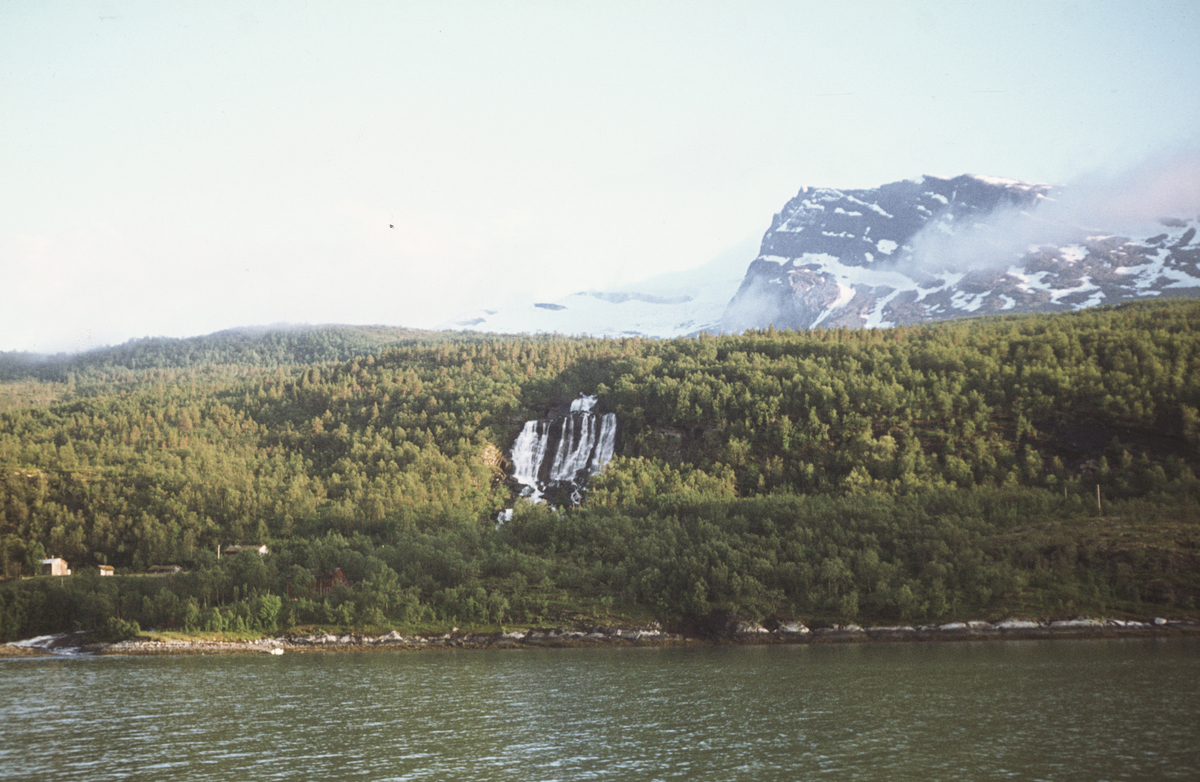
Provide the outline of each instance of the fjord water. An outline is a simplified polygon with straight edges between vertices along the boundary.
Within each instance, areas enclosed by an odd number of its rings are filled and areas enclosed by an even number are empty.
[[[846,645],[346,653],[229,656],[20,659],[0,660],[0,776],[5,779],[640,780],[1110,780],[1195,779],[1200,777],[1200,641],[1184,639]]]

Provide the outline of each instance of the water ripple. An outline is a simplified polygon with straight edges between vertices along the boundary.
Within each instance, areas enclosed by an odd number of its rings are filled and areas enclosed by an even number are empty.
[[[1184,779],[1200,777],[1200,642],[1147,640],[669,649],[495,651],[217,657],[54,659],[35,664],[0,662],[0,770],[4,779],[282,779],[311,778],[381,780],[827,779],[831,780]]]

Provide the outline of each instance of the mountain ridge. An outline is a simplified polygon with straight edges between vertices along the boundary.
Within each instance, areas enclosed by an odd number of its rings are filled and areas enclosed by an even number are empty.
[[[1193,245],[1196,220],[1167,217],[1154,226],[1119,227],[1110,233],[1056,220],[1064,210],[1042,209],[1059,189],[1051,185],[964,174],[952,179],[931,177],[888,184],[871,190],[803,189],[774,218],[756,258],[721,320],[723,332],[765,327],[810,329],[820,326],[875,327],[912,324],[980,314],[1063,311],[1157,296],[1200,296],[1200,247]]]
[[[925,176],[868,189],[802,188],[773,218],[752,259],[744,245],[691,272],[673,272],[669,286],[658,278],[608,291],[583,291],[557,300],[483,310],[446,324],[446,328],[492,331],[658,337],[694,336],[700,333],[734,333],[754,328],[885,327],[986,314],[1063,311],[1149,298],[1200,295],[1200,246],[1194,242],[1200,218],[1166,214],[1158,222],[1100,226],[1105,221],[1073,207],[1069,187],[966,173],[956,177]]]

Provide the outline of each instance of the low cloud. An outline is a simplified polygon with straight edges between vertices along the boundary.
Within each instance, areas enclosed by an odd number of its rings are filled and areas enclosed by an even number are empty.
[[[1160,221],[1165,218],[1200,220],[1200,149],[1155,156],[1119,174],[1085,176],[1064,185],[1054,185],[1037,205],[1027,208],[1002,208],[973,223],[954,225],[954,233],[947,233],[936,223],[932,223],[912,238],[912,264],[920,271],[967,271],[1002,268],[1022,257],[1033,245],[1068,244],[1096,234],[1119,234],[1142,239],[1163,228]]]
[[[1108,230],[1151,224],[1165,217],[1188,219],[1200,219],[1200,149],[1153,156],[1133,168],[1114,176],[1094,175],[1081,178],[1063,189],[1055,204],[1054,214],[1064,220],[1070,220],[1078,224]]]

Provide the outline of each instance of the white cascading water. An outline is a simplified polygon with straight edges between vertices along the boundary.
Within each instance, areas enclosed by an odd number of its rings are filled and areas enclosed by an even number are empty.
[[[598,417],[593,411],[598,397],[582,395],[571,403],[570,412],[565,416],[547,420],[527,421],[512,447],[513,478],[523,486],[522,496],[539,503],[547,488],[554,484],[569,484],[572,488],[572,499],[578,502],[580,490],[588,477],[597,472],[612,459],[616,432],[616,416],[612,412]]]

